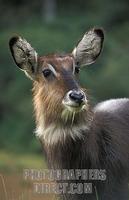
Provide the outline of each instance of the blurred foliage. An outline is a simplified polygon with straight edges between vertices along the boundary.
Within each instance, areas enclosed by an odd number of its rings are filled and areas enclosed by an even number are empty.
[[[40,146],[33,133],[35,128],[32,106],[31,86],[32,84],[14,64],[12,61],[8,47],[8,40],[12,35],[19,34],[25,37],[39,53],[40,55],[55,52],[70,52],[84,32],[89,28],[95,26],[102,26],[105,31],[105,43],[102,54],[95,64],[91,66],[83,68],[80,77],[80,82],[88,89],[91,96],[95,97],[93,102],[96,102],[110,98],[129,97],[129,47],[129,1],[127,0],[115,1],[107,0],[94,0],[86,1],[82,0],[78,1],[72,0],[57,0],[57,17],[50,23],[46,23],[42,16],[43,8],[43,1],[7,0],[0,0],[0,5],[1,21],[0,26],[1,30],[0,35],[0,44],[1,48],[0,57],[1,70],[0,87],[1,91],[0,104],[0,149],[6,149],[10,151],[23,152],[37,152],[41,151]]]

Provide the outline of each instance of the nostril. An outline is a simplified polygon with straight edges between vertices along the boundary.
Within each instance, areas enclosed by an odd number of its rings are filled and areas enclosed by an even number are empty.
[[[80,99],[84,99],[84,94],[80,93],[80,95],[79,93]]]
[[[74,91],[70,93],[69,96],[71,100],[76,102],[77,103],[82,103],[84,99],[84,94],[80,92],[78,92]]]
[[[69,95],[72,100],[76,100],[77,96],[74,92],[70,93]]]

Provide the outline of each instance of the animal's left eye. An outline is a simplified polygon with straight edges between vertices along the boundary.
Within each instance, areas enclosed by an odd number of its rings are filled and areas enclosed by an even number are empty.
[[[44,69],[42,72],[45,78],[49,77],[52,73],[53,72],[49,69]]]

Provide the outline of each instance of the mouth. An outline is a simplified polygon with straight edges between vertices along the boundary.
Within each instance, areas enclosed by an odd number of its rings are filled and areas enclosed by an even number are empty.
[[[87,110],[87,105],[86,101],[85,101],[80,104],[73,102],[70,101],[68,102],[63,101],[62,103],[64,107],[63,111],[61,116],[64,121],[64,122],[68,122],[69,121],[72,125],[78,113],[80,113],[84,111],[85,110]]]
[[[86,109],[86,101],[82,102],[81,104],[69,101],[70,102],[66,102],[64,101],[62,102],[65,108],[69,111],[75,113],[80,112]]]

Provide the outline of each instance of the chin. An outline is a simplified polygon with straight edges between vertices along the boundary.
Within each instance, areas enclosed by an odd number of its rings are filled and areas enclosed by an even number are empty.
[[[75,105],[72,105],[64,104],[64,106],[61,116],[62,120],[66,123],[70,122],[68,123],[73,124],[76,120],[77,122],[77,118],[83,113],[88,110],[88,106],[89,108],[88,104],[84,104],[79,106]]]

